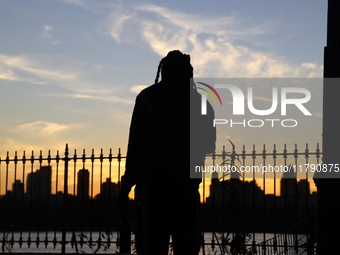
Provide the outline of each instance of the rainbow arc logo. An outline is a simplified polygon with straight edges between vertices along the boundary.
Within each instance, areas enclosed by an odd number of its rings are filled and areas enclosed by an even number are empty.
[[[204,87],[197,87],[197,89],[203,90],[205,92],[209,95],[212,100],[213,100],[214,104],[218,104],[217,103],[216,97],[217,98],[221,106],[222,106],[222,101],[220,96],[216,90],[211,86],[205,83],[199,82],[195,82],[197,83],[203,86]]]

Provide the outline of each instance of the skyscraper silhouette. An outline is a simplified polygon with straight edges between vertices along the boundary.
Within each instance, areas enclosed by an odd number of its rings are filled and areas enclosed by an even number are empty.
[[[77,195],[78,197],[88,199],[89,197],[89,171],[86,169],[82,169],[78,171],[78,176],[77,191]]]
[[[34,199],[47,197],[52,194],[51,193],[51,179],[52,167],[50,166],[42,166],[40,169],[35,172],[29,173],[27,177],[27,189],[26,189],[28,197]]]
[[[287,172],[284,172],[280,182],[280,192],[281,196],[289,196],[287,197],[295,196],[296,194],[296,182],[297,184],[296,174],[292,165],[290,165]]]

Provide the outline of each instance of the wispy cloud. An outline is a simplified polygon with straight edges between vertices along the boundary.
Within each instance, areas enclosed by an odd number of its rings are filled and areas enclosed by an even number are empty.
[[[147,13],[151,14],[153,19],[160,21],[159,23],[163,26],[168,25],[178,29],[176,30],[182,29],[189,34],[209,34],[219,36],[228,36],[230,40],[238,39],[243,36],[256,35],[264,34],[273,29],[273,21],[247,27],[242,22],[240,18],[235,14],[227,16],[214,17],[202,14],[189,14],[176,11],[151,4],[143,4],[145,5],[134,6],[134,9],[138,11],[142,14]],[[146,18],[142,21],[148,20]]]
[[[56,97],[72,98],[77,99],[97,100],[100,101],[115,103],[119,103],[125,105],[133,105],[134,103],[134,101],[130,99],[126,99],[122,97],[115,96],[111,94],[93,95],[88,94],[66,93],[40,93],[39,95],[43,96]]]
[[[51,135],[69,129],[71,126],[66,125],[62,124],[55,123],[43,121],[37,121],[35,122],[18,125],[16,129],[20,132],[29,132],[39,133],[39,135]]]
[[[28,122],[19,124],[12,126],[0,125],[0,141],[2,145],[2,148],[10,148],[16,150],[21,150],[25,148],[29,150],[54,149],[62,148],[65,144],[65,139],[70,140],[69,133],[74,134],[81,131],[85,126],[85,124],[79,123],[62,124],[62,123],[53,122],[38,120],[36,121]]]
[[[124,2],[109,3],[105,2],[96,2],[73,0],[63,0],[85,9],[100,13],[107,18],[101,28],[118,43],[126,43],[135,44],[141,42],[146,43],[152,51],[163,57],[171,50],[178,49],[191,55],[196,77],[322,77],[323,66],[317,63],[296,63],[272,52],[272,47],[267,47],[267,50],[260,51],[249,47],[249,42],[256,45],[257,37],[276,32],[281,24],[281,20],[272,20],[254,21],[251,16],[241,16],[237,13],[220,16],[186,13],[153,4],[131,4]]]
[[[274,20],[268,20],[258,24],[252,22],[251,18],[241,18],[236,14],[228,16],[215,17],[183,13],[151,4],[132,5],[122,4],[107,17],[108,33],[118,42],[136,42],[140,38],[150,46],[151,50],[163,57],[169,50],[178,49],[192,55],[192,62],[195,69],[195,75],[202,77],[322,77],[322,67],[316,63],[314,67],[308,63],[298,64],[276,55],[269,51],[259,51],[247,47],[247,41],[256,40],[256,36],[267,34],[275,30],[279,23]],[[135,31],[133,40],[129,31]]]
[[[0,81],[1,79],[3,80],[20,81],[24,80],[14,74],[14,72],[9,68],[5,65],[4,64],[0,64]],[[32,83],[33,83],[33,81],[29,81]]]
[[[113,11],[112,12],[109,16],[108,20],[110,20],[104,25],[106,26],[108,30],[110,35],[114,38],[117,43],[120,43],[120,36],[122,32],[124,25],[125,22],[133,18],[133,14],[127,12],[123,9],[118,6],[118,8]],[[112,26],[112,24],[115,24],[115,26]]]
[[[13,56],[0,54],[0,64],[6,68],[8,73],[11,73],[12,77],[18,80],[24,80],[24,78],[20,78],[16,74],[18,70],[23,71],[27,74],[33,75],[36,79],[40,77],[40,80],[36,80],[36,82],[44,83],[43,80],[51,80],[55,81],[66,80],[74,80],[78,78],[76,73],[61,71],[54,69],[49,70],[47,67],[39,67],[38,64],[33,61],[29,56],[25,55]],[[33,78],[29,78],[25,81],[31,82]],[[24,76],[26,75],[21,75]]]
[[[126,104],[129,105],[134,103],[131,100],[120,95],[118,92],[120,90],[119,86],[112,86],[111,81],[97,82],[99,81],[92,82],[91,77],[96,75],[104,69],[102,65],[98,70],[98,66],[92,66],[86,63],[81,63],[69,60],[60,62],[67,62],[67,66],[61,65],[56,67],[51,64],[47,64],[48,61],[41,59],[39,61],[39,56],[22,55],[14,56],[0,54],[0,79],[26,82],[34,84],[52,84],[66,89],[70,93],[58,94],[54,93],[48,95],[67,97],[99,100],[109,102]]]

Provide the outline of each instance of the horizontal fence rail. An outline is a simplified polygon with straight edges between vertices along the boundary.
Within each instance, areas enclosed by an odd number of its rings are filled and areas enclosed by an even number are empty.
[[[102,150],[98,153],[93,150],[88,153],[84,150],[80,153],[75,150],[71,152],[67,146],[61,155],[58,150],[54,157],[49,150],[46,156],[41,151],[37,154],[33,151],[29,155],[24,152],[20,157],[16,151],[12,156],[9,152],[4,156],[0,154],[0,224],[2,252],[43,252],[49,249],[63,253],[90,253],[119,252],[123,240],[120,239],[120,224],[123,213],[117,203],[117,196],[120,189],[120,180],[125,164],[125,159],[120,150],[114,155],[111,148],[107,154]],[[205,168],[201,166],[203,177],[200,189],[201,198],[200,211],[200,220],[202,228],[202,245],[201,254],[314,254],[315,244],[316,193],[311,173],[305,170],[306,166],[316,166],[320,164],[322,154],[318,144],[311,151],[307,143],[301,151],[296,144],[292,149],[284,145],[280,151],[275,145],[269,150],[264,144],[259,151],[254,145],[249,149],[244,145],[240,151],[233,143],[222,147],[221,153],[216,153],[206,156]],[[129,200],[129,217],[132,231],[131,240],[131,254],[134,250],[134,199]],[[291,170],[293,165],[298,171],[294,174]],[[270,167],[279,171],[268,171]],[[247,167],[248,171],[242,171]]]

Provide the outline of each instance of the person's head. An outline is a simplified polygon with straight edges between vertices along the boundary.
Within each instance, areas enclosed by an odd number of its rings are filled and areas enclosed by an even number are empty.
[[[158,83],[158,80],[161,72],[162,80],[166,81],[167,80],[184,80],[189,79],[193,77],[193,68],[190,63],[190,55],[184,54],[178,50],[174,50],[169,52],[166,57],[163,58],[160,62],[158,69],[156,78],[155,83]]]

